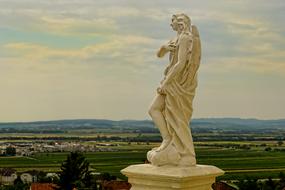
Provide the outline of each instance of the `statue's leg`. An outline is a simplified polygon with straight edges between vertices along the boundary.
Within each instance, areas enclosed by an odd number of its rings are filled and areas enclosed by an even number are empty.
[[[165,106],[165,96],[158,94],[157,94],[152,103],[149,110],[149,114],[151,117],[155,125],[159,130],[163,139],[163,141],[161,145],[158,149],[158,151],[164,149],[169,143],[171,139],[169,132],[167,128],[166,122],[164,116],[162,112],[164,110]]]

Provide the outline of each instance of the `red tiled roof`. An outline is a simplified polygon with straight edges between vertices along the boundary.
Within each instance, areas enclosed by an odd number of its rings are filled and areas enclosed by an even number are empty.
[[[54,190],[55,184],[49,183],[32,183],[31,188],[29,189],[34,190]]]
[[[231,186],[226,183],[222,182],[217,182],[213,184],[212,187],[214,190],[235,190],[237,189]]]
[[[114,190],[130,190],[131,186],[132,185],[125,181],[103,181],[103,184],[102,182],[103,189]]]

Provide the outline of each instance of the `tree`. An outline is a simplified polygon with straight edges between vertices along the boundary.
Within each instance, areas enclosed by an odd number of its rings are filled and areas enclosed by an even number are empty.
[[[280,172],[279,175],[279,179],[280,179],[276,189],[279,189],[277,190],[281,189],[280,190],[283,189],[285,188],[285,174],[282,172]]]
[[[273,178],[269,177],[268,180],[266,180],[262,188],[264,190],[275,190],[275,189],[277,185],[272,179]]]
[[[103,181],[107,181],[116,180],[116,176],[113,176],[106,172],[102,174],[100,174],[99,178]]]
[[[246,180],[240,180],[238,184],[239,189],[242,190],[259,190],[258,183],[257,184],[257,179],[251,179],[247,177]]]
[[[92,186],[91,181],[91,175],[89,169],[89,163],[81,153],[76,152],[72,152],[68,155],[66,160],[62,163],[61,170],[59,177],[60,178],[58,184],[58,190],[71,190],[75,187],[82,187],[84,188]]]
[[[283,145],[283,141],[281,140],[280,140],[277,142],[278,146],[282,146]]]
[[[15,156],[16,154],[16,148],[11,146],[10,146],[6,147],[5,155],[6,154],[8,156]]]
[[[24,190],[28,189],[28,185],[23,183],[23,182],[20,177],[19,175],[14,181],[14,187],[13,185],[14,189],[15,190]]]
[[[285,183],[285,174],[282,172],[280,172],[279,175],[280,181],[284,183]]]

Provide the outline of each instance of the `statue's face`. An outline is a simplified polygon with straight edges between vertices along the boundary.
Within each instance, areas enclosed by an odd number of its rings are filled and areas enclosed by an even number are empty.
[[[176,31],[178,30],[178,24],[177,19],[174,15],[172,18],[171,24],[170,24],[173,30]]]
[[[176,20],[178,21],[176,21],[177,23],[177,31],[180,32],[184,30],[185,28],[185,23],[184,22],[185,20],[183,16],[178,16]]]
[[[183,23],[181,22],[177,23],[178,28],[177,26],[178,29],[176,30],[181,31],[183,31],[185,27]]]

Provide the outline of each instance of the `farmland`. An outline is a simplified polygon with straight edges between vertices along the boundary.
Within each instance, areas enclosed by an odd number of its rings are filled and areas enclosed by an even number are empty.
[[[285,172],[285,152],[271,151],[266,151],[259,149],[248,150],[211,147],[197,146],[196,151],[198,164],[203,164],[214,165],[226,171],[226,174],[219,178],[225,180],[234,180],[244,178],[248,176],[259,178],[276,177],[281,171]],[[122,148],[115,152],[105,152],[85,153],[86,158],[90,163],[92,169],[96,172],[107,172],[122,178],[124,177],[120,174],[120,170],[131,164],[137,164],[144,163],[146,156],[146,151],[156,144],[149,145],[130,145],[122,146]],[[66,157],[68,153],[39,153],[29,157],[4,157],[0,158],[0,167],[11,167],[15,168],[19,171],[24,171],[34,169],[49,172],[55,172],[60,170],[60,166],[62,162]]]
[[[151,121],[130,121],[126,120],[122,121],[102,120],[64,120],[60,121],[35,122],[25,123],[0,123],[0,143],[4,146],[27,146],[26,156],[4,156],[0,157],[0,168],[7,167],[15,168],[17,171],[22,172],[33,169],[48,172],[59,172],[62,161],[65,160],[69,150],[59,150],[53,151],[45,150],[44,152],[34,149],[44,147],[62,146],[66,143],[73,144],[77,144],[82,147],[88,148],[83,150],[92,170],[100,173],[107,172],[111,174],[125,179],[120,172],[120,170],[131,164],[140,164],[145,162],[146,158],[146,152],[152,148],[158,145],[161,140],[160,134]],[[237,180],[245,178],[247,176],[261,179],[271,177],[276,178],[280,172],[285,172],[285,147],[283,143],[285,140],[285,120],[269,120],[239,119],[197,119],[192,122],[191,128],[195,145],[197,160],[198,164],[214,165],[222,169],[226,172],[224,176],[218,178],[222,180]],[[100,147],[103,144],[115,145],[114,146]],[[96,148],[90,151],[90,147]]]

